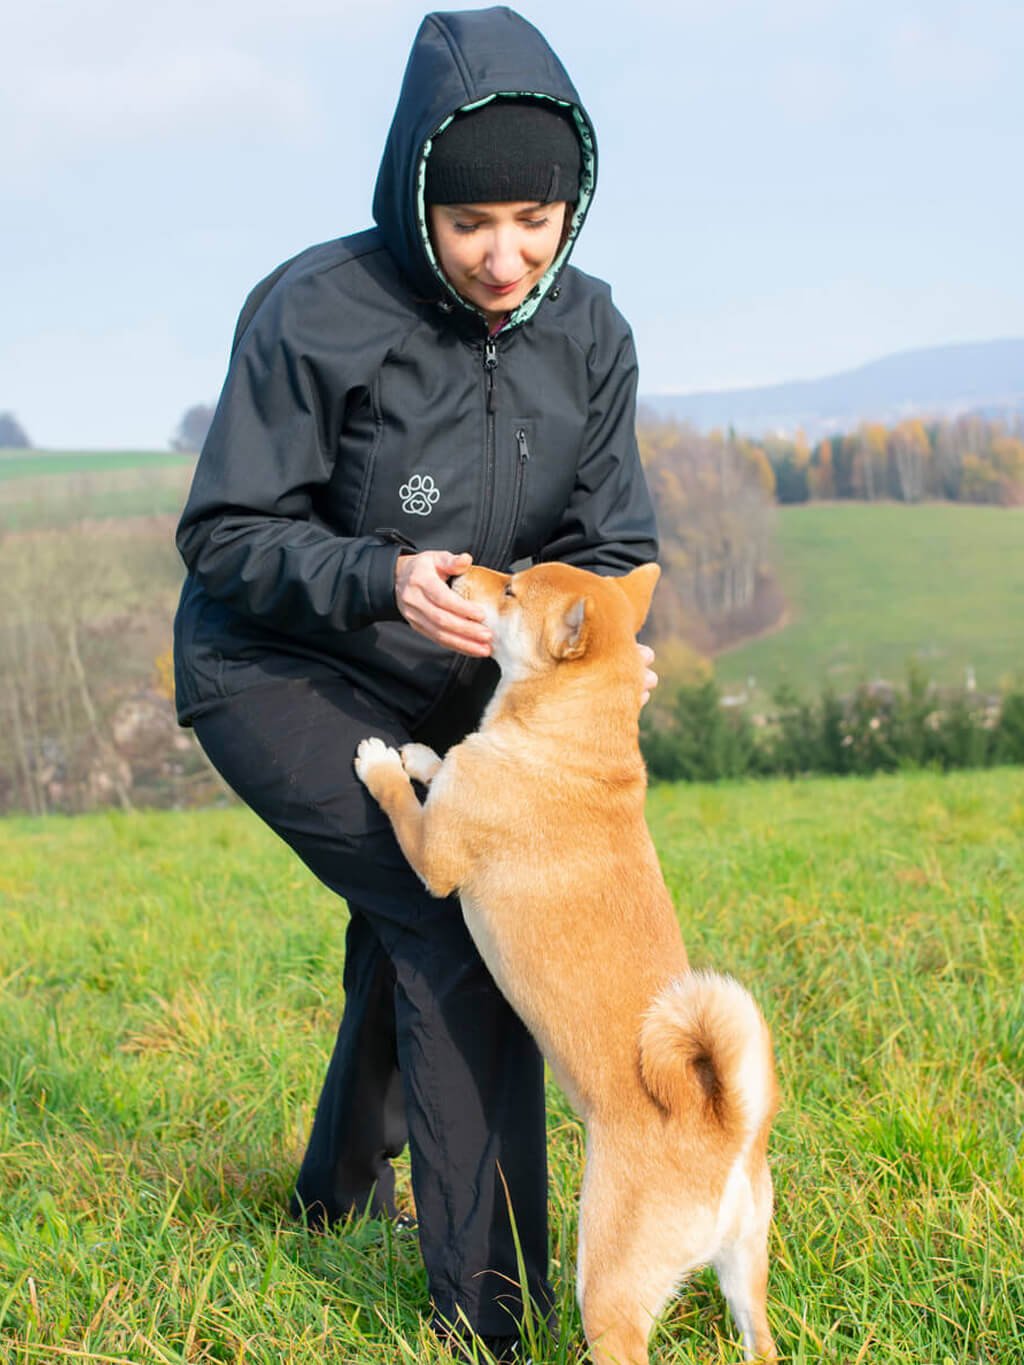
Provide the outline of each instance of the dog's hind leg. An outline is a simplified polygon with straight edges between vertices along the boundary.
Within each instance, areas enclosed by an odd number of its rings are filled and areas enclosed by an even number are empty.
[[[659,1163],[641,1170],[631,1166],[628,1140],[618,1149],[604,1145],[591,1134],[580,1208],[578,1267],[578,1293],[584,1329],[595,1365],[648,1365],[648,1339],[657,1316],[693,1262],[687,1259],[687,1242],[707,1235],[708,1227],[687,1228],[679,1223],[676,1201],[665,1202],[670,1189]]]
[[[747,1359],[777,1360],[766,1314],[767,1235],[771,1212],[771,1182],[763,1155],[747,1157],[715,1197],[681,1182],[679,1164],[652,1161],[642,1169],[629,1163],[629,1147],[624,1144],[617,1158],[610,1160],[608,1151],[592,1143],[581,1198],[578,1282],[583,1325],[596,1365],[647,1365],[647,1342],[655,1320],[681,1283],[700,1267],[712,1262],[742,1337]]]
[[[713,1262],[722,1290],[741,1335],[747,1360],[777,1361],[777,1356],[767,1318],[766,1305],[768,1269],[767,1242],[772,1200],[770,1175],[764,1156],[753,1162],[752,1179],[744,1182],[744,1192],[740,1198],[733,1233],[717,1250]]]

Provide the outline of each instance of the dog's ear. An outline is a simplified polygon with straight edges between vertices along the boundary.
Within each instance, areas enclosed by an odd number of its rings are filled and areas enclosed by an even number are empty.
[[[551,633],[549,644],[550,652],[554,658],[562,660],[572,660],[580,657],[586,652],[594,610],[593,598],[587,596],[578,598],[565,613],[558,617]]]
[[[615,579],[627,598],[633,611],[634,625],[634,633],[638,633],[645,621],[649,611],[654,590],[661,573],[659,566],[654,563],[648,563],[637,568],[626,575]]]

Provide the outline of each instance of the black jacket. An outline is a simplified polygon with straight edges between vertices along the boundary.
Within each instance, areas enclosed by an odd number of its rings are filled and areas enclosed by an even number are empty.
[[[475,562],[504,569],[516,562],[558,559],[607,573],[622,573],[656,554],[654,519],[634,440],[636,365],[631,334],[604,284],[565,264],[592,194],[597,162],[592,131],[567,75],[539,32],[509,9],[427,15],[417,35],[380,170],[374,203],[377,228],[311,248],[280,267],[251,293],[239,318],[228,374],[178,530],[177,544],[188,569],[174,629],[178,718],[185,724],[218,699],[281,676],[342,676],[418,728],[440,700],[475,711],[495,680],[494,666],[445,651],[414,632],[401,618],[394,599],[394,565],[403,545],[472,553]],[[483,317],[451,291],[432,260],[418,185],[431,139],[457,110],[499,92],[546,96],[572,107],[585,154],[580,200],[568,240],[550,272],[491,341]]]

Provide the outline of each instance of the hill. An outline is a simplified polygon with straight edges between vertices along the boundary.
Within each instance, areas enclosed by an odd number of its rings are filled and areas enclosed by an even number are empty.
[[[961,685],[971,669],[980,689],[995,689],[1003,678],[1024,672],[1024,634],[1020,626],[1024,587],[1024,511],[948,504],[917,505],[834,503],[780,509],[778,524],[779,571],[788,606],[784,625],[773,633],[724,652],[716,661],[716,674],[725,688],[739,690],[753,677],[758,691],[771,691],[784,679],[815,693],[826,682],[846,692],[863,680],[903,680],[909,660],[918,659],[931,679],[943,685]]]
[[[865,420],[893,422],[909,415],[951,415],[978,410],[994,416],[1005,412],[1024,413],[1024,338],[916,349],[885,357],[853,369],[817,379],[730,390],[674,395],[646,395],[641,402],[658,415],[688,422],[702,430],[730,427],[748,434],[791,433],[800,427],[810,439],[850,428]]]

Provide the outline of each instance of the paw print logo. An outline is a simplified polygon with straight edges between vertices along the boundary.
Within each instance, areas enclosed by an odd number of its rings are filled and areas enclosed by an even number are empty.
[[[403,511],[410,514],[424,516],[429,514],[439,499],[440,492],[430,474],[423,475],[414,474],[399,490]]]

